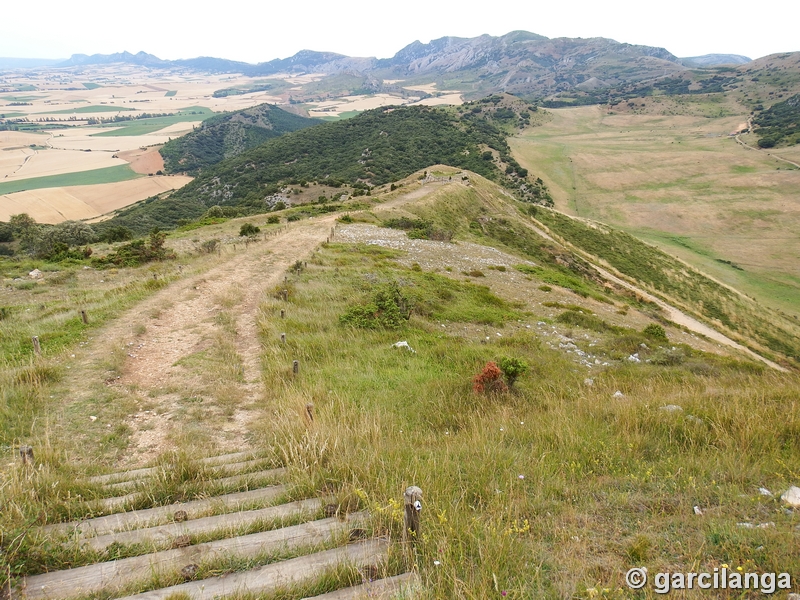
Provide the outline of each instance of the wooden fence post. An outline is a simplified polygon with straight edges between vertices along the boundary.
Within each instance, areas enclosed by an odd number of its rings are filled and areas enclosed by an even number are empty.
[[[87,314],[85,310],[81,310],[80,312],[82,320],[82,321],[84,324],[88,324],[88,318]]]
[[[285,309],[281,309],[280,312],[280,316],[282,319],[285,318]]]
[[[292,370],[293,368],[293,374],[295,375],[299,374],[299,362],[298,360],[294,360]]]
[[[286,335],[285,333],[281,333],[280,337],[281,343],[285,344],[286,342]]]
[[[314,422],[314,404],[312,403],[307,403],[305,407],[306,411],[306,414],[310,422]]]
[[[404,531],[403,540],[404,542],[409,540],[413,543],[420,537],[420,516],[422,505],[423,492],[418,486],[410,486],[405,490],[404,497],[405,512],[404,521]]]
[[[20,447],[19,451],[22,463],[24,465],[30,464],[33,465],[34,459],[34,455],[32,446],[24,445]]]
[[[36,355],[41,355],[41,349],[39,340],[38,336],[33,336],[32,338],[33,348]]]
[[[283,290],[282,291],[282,296],[284,301],[288,301],[288,291],[289,290],[285,289]]]

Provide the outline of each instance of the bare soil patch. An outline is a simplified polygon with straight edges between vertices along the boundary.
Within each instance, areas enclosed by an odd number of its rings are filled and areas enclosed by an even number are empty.
[[[136,149],[118,153],[117,156],[121,159],[129,163],[132,169],[136,172],[142,174],[153,174],[164,169],[164,164],[163,159],[159,152],[160,147],[151,147],[144,149]]]

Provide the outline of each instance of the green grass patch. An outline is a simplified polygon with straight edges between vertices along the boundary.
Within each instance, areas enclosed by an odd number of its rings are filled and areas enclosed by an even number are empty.
[[[214,115],[214,112],[207,108],[203,107],[189,107],[172,116],[147,118],[128,121],[122,121],[115,123],[104,124],[103,127],[113,127],[118,128],[113,131],[103,132],[95,134],[93,136],[102,137],[133,136],[149,134],[174,124],[178,123],[196,121],[201,121]]]
[[[165,93],[165,97],[172,97],[176,96],[177,92],[177,90],[170,90]]]
[[[135,173],[127,164],[99,169],[65,174],[19,180],[14,182],[0,183],[0,195],[29,190],[58,187],[65,187],[81,185],[90,185],[119,182],[134,179],[143,175]]]
[[[84,82],[83,84],[86,89],[90,90],[97,89],[103,86],[100,86],[102,85],[92,82]]]
[[[336,121],[349,119],[358,115],[363,111],[352,110],[350,111],[344,111],[336,115],[317,117],[325,121]],[[311,108],[313,111],[313,107],[308,107]]]

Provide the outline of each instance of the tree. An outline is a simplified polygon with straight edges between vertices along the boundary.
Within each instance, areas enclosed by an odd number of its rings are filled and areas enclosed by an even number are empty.
[[[30,253],[34,253],[40,234],[40,227],[35,220],[26,213],[19,213],[21,214],[11,215],[9,221],[14,237],[19,240],[20,248],[24,251]]]

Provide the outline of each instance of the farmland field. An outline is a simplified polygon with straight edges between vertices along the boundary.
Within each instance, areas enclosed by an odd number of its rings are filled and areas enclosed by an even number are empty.
[[[15,192],[45,188],[90,185],[118,182],[136,178],[140,176],[132,170],[128,164],[121,164],[116,166],[79,172],[75,172],[49,176],[32,178],[0,183],[0,194],[10,194]]]
[[[745,149],[730,135],[745,118],[741,115],[712,118],[700,116],[645,114],[608,114],[604,107],[590,107],[552,110],[552,121],[509,140],[520,162],[543,178],[550,188],[557,207],[567,213],[619,226],[720,279],[769,305],[800,315],[800,206],[797,201],[800,172],[767,153]]]
[[[155,132],[178,123],[189,122],[194,122],[213,115],[213,111],[203,107],[192,107],[172,116],[140,119],[112,124],[115,130],[93,134],[98,137],[110,137],[135,136],[144,135]]]
[[[179,188],[191,181],[191,177],[177,176],[165,176],[143,177],[134,173],[135,179],[110,183],[97,183],[93,185],[73,185],[69,187],[50,187],[19,192],[0,196],[0,221],[7,221],[11,215],[26,212],[40,223],[58,223],[66,220],[83,219],[96,219],[102,215],[163,192]],[[126,164],[125,169],[131,169]]]
[[[77,114],[98,113],[109,112],[132,111],[136,109],[125,107],[103,105],[94,105],[92,106],[82,106],[71,109],[67,109],[41,113],[35,113],[44,115],[51,114],[55,115],[60,114]]]

